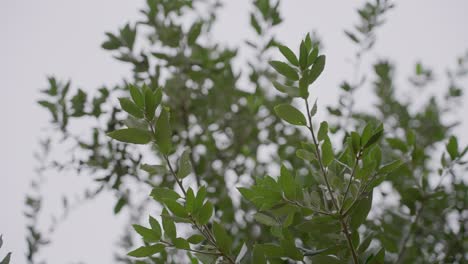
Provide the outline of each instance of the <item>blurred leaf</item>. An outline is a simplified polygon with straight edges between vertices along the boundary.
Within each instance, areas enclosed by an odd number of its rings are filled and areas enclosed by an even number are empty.
[[[127,128],[123,129],[117,130],[107,133],[108,136],[116,140],[127,143],[140,144],[146,144],[150,142],[152,138],[152,137],[150,132],[135,128]]]

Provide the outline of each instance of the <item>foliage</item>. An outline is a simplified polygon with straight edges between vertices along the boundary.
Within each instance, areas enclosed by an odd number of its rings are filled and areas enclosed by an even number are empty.
[[[240,74],[233,67],[239,50],[226,48],[210,39],[209,34],[220,6],[218,1],[148,0],[143,20],[125,26],[116,33],[108,33],[102,47],[112,52],[117,60],[133,65],[133,78],[113,87],[101,87],[94,96],[79,89],[73,94],[70,82],[63,83],[52,77],[40,103],[51,113],[52,123],[60,137],[59,142],[51,136],[39,157],[46,157],[49,149],[59,143],[71,145],[74,151],[70,159],[48,161],[51,169],[70,170],[91,175],[96,182],[76,201],[64,200],[64,209],[71,208],[108,190],[117,196],[113,212],[127,214],[132,227],[125,229],[120,244],[125,253],[116,252],[116,262],[123,263],[355,263],[462,263],[468,260],[465,252],[467,229],[467,186],[462,174],[467,170],[465,158],[468,148],[460,145],[452,130],[457,125],[446,121],[463,93],[459,82],[466,74],[468,56],[460,58],[455,69],[448,69],[449,88],[444,98],[432,96],[419,107],[414,107],[399,97],[394,82],[394,65],[380,58],[373,66],[372,83],[357,72],[355,80],[343,82],[338,106],[328,106],[327,120],[317,120],[317,97],[321,88],[314,83],[326,69],[326,57],[321,51],[322,42],[308,33],[297,49],[282,45],[271,32],[282,21],[279,11],[279,1],[255,0],[249,20],[257,38],[245,41],[255,54]],[[383,23],[385,14],[394,7],[390,1],[376,0],[358,10],[360,24],[344,33],[356,44],[355,64],[359,65],[376,40],[375,32]],[[27,196],[30,223],[28,263],[36,263],[40,247],[50,241],[36,228],[41,198]],[[377,104],[368,112],[356,111],[354,92],[366,84],[373,88]],[[435,80],[431,70],[418,62],[409,84],[424,89]],[[76,134],[70,124],[85,119],[92,123],[87,134]],[[284,60],[271,60],[272,51],[282,53]],[[147,214],[152,205],[159,209],[159,216]],[[147,190],[148,196],[140,198],[141,190]],[[192,17],[190,25],[181,18]]]

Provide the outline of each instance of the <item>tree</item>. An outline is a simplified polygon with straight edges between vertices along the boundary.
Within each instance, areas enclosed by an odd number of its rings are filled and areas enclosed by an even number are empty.
[[[466,205],[468,188],[463,180],[468,149],[460,146],[452,131],[456,124],[445,121],[463,94],[458,82],[467,74],[468,54],[460,58],[455,68],[448,70],[449,87],[443,98],[433,96],[420,107],[409,105],[395,94],[394,65],[384,60],[375,61],[371,83],[378,104],[369,112],[355,110],[354,92],[365,84],[365,80],[343,81],[338,105],[328,107],[327,121],[316,118],[318,88],[314,84],[326,67],[326,56],[321,51],[321,41],[308,33],[297,48],[283,46],[270,30],[282,22],[278,9],[279,1],[255,0],[250,23],[259,38],[247,41],[257,56],[249,60],[247,80],[241,80],[246,75],[235,72],[232,65],[238,54],[211,41],[208,37],[219,7],[216,1],[149,0],[143,13],[146,19],[125,26],[116,33],[108,33],[102,47],[112,52],[117,60],[133,65],[133,78],[115,87],[102,87],[93,96],[51,77],[40,104],[50,112],[61,143],[65,142],[80,150],[68,160],[47,160],[47,154],[57,142],[56,135],[46,139],[42,145],[40,174],[51,165],[55,170],[73,166],[77,172],[90,174],[99,185],[84,192],[82,199],[74,201],[64,198],[64,211],[105,191],[115,193],[114,214],[122,213],[126,209],[133,227],[124,230],[116,261],[121,263],[342,263],[462,263],[468,259],[465,252],[467,229]],[[377,0],[365,4],[358,12],[361,23],[344,32],[356,46],[355,62],[359,63],[376,41],[375,33],[393,4],[386,0]],[[28,228],[29,262],[36,264],[40,247],[48,242],[51,235],[36,228],[42,199],[29,195],[26,203],[31,224]],[[433,81],[432,71],[418,62],[410,84],[423,88]],[[94,121],[87,135],[75,134],[69,123],[83,119]],[[159,206],[161,215],[147,215],[147,206]],[[271,53],[280,51],[284,60],[270,60]],[[180,21],[184,17],[195,17],[189,27]],[[200,4],[209,11],[207,16],[196,11]],[[268,155],[259,151],[260,147],[274,149]],[[34,180],[33,188],[40,192],[40,181]],[[138,195],[143,188],[149,195],[142,199]],[[397,197],[393,203],[386,202],[387,195]]]

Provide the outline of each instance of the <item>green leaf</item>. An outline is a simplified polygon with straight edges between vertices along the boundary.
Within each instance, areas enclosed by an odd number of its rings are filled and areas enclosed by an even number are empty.
[[[389,163],[380,168],[378,172],[380,174],[386,174],[391,172],[395,170],[400,167],[403,163],[401,160],[396,160],[394,161]]]
[[[279,91],[288,95],[292,97],[299,97],[299,88],[285,85],[275,81],[273,81],[273,84],[275,88]]]
[[[377,130],[370,138],[364,146],[364,149],[366,149],[376,143],[382,136],[384,131],[383,132],[383,128],[378,128]]]
[[[279,224],[274,218],[265,214],[258,212],[254,215],[254,219],[258,222],[265,225],[270,226],[278,226]]]
[[[114,214],[118,214],[125,205],[127,202],[127,200],[125,196],[121,196],[114,207]]]
[[[140,164],[140,169],[141,169],[147,172],[152,175],[165,173],[167,170],[165,165],[158,165],[142,164],[141,166]]]
[[[120,106],[121,104],[122,109],[133,116],[137,118],[143,118],[143,113],[141,109],[128,98],[119,98]]]
[[[180,249],[184,249],[185,250],[190,249],[189,241],[188,243],[185,239],[181,238],[176,238],[172,240],[172,242],[176,248]]]
[[[147,119],[149,120],[153,120],[157,106],[156,96],[155,95],[151,89],[147,87],[144,87],[147,89],[144,89],[145,93],[145,97],[144,95],[145,101],[145,114]]]
[[[204,241],[205,239],[205,237],[201,235],[197,234],[195,234],[191,236],[186,240],[191,244],[198,244]]]
[[[283,62],[279,61],[270,61],[270,65],[279,73],[291,80],[296,81],[299,79],[299,76],[296,70],[287,64]]]
[[[201,187],[198,191],[196,195],[196,197],[194,201],[193,208],[193,212],[198,212],[198,211],[203,205],[204,199],[205,201],[206,193],[206,188],[205,186],[201,186]]]
[[[294,260],[300,261],[303,260],[304,257],[300,250],[297,248],[295,244],[293,239],[285,239],[281,241],[281,246],[285,254],[290,258]]]
[[[180,195],[176,192],[173,190],[166,187],[154,187],[150,195],[156,200],[160,202],[162,202],[165,200],[176,200],[180,198]]]
[[[315,116],[317,112],[317,99],[314,103],[314,104],[311,110],[310,109],[310,113],[311,117]]]
[[[453,136],[451,136],[447,145],[446,146],[447,151],[449,154],[452,160],[454,160],[459,156],[458,143],[457,138]]]
[[[156,143],[159,147],[159,148],[162,153],[167,155],[170,152],[172,143],[171,140],[171,130],[169,118],[169,112],[164,108],[163,108],[157,121],[156,122],[156,128],[155,135]]]
[[[308,83],[311,84],[320,76],[324,69],[325,65],[326,58],[325,55],[321,55],[319,56],[318,56],[309,72],[308,77]]]
[[[296,152],[296,156],[306,161],[312,161],[316,160],[315,155],[311,152],[308,151],[304,149],[298,149]]]
[[[261,245],[254,245],[252,256],[253,263],[258,264],[266,264],[267,262],[262,248]]]
[[[1,264],[8,264],[10,263],[11,255],[13,253],[9,252],[7,254],[0,263]]]
[[[208,223],[213,213],[213,206],[211,202],[207,201],[201,208],[198,215],[198,222],[203,225]]]
[[[282,257],[284,256],[284,252],[282,247],[279,246],[274,244],[269,243],[267,244],[257,245],[260,246],[262,250],[264,255],[270,257],[275,258]]]
[[[156,235],[159,236],[159,239],[162,235],[162,231],[161,227],[159,223],[156,219],[151,216],[149,216],[149,221],[151,228]]]
[[[361,139],[360,135],[356,132],[352,131],[354,132],[351,132],[351,140],[352,148],[354,155],[357,155],[361,149]]]
[[[190,149],[186,149],[181,156],[181,157],[179,160],[179,169],[177,173],[177,177],[180,179],[182,179],[189,175],[192,171],[192,165],[190,161],[190,157],[191,153]]]
[[[165,234],[165,236],[171,239],[175,239],[177,235],[176,227],[174,222],[169,216],[168,218],[169,215],[166,209],[164,208],[161,215],[162,219],[162,223]]]
[[[140,144],[146,144],[150,142],[152,138],[151,133],[147,131],[136,128],[127,128],[123,129],[117,130],[107,133],[108,136],[116,140],[127,143]]]
[[[278,181],[286,197],[289,199],[295,200],[296,198],[296,186],[295,179],[284,165],[282,165],[281,168],[281,173]]]
[[[307,60],[307,67],[308,67],[314,63],[318,56],[319,50],[317,46],[310,52],[310,53]]]
[[[187,41],[190,46],[191,46],[196,43],[196,41],[201,32],[201,31],[203,24],[204,23],[198,22],[192,25],[187,35]]]
[[[132,251],[127,254],[129,256],[140,258],[148,257],[161,252],[165,249],[165,246],[161,244],[154,244],[156,245],[147,246],[143,246],[136,249]]]
[[[156,242],[160,240],[161,234],[159,234],[151,229],[138,225],[134,224],[133,227],[136,232],[142,237],[144,241],[149,243],[152,242]]]
[[[280,51],[283,55],[291,64],[295,66],[299,66],[299,63],[297,58],[293,51],[286,46],[282,45],[280,45],[278,46]]]
[[[144,97],[142,93],[140,91],[136,86],[130,84],[129,86],[130,94],[132,98],[132,99],[137,106],[141,108],[144,108]]]
[[[350,214],[351,218],[350,222],[350,226],[352,230],[357,230],[357,229],[360,225],[364,223],[371,209],[372,203],[372,191],[368,196],[358,201],[355,207],[352,209]]]
[[[167,199],[168,200],[164,200],[164,202],[167,207],[175,216],[183,218],[186,218],[188,215],[185,209],[185,207],[180,204],[176,201]]]
[[[223,252],[224,253],[229,254],[231,250],[232,243],[232,239],[230,235],[228,235],[228,234],[223,226],[217,222],[213,222],[213,232],[216,242],[216,243]]]
[[[300,67],[303,70],[307,68],[308,50],[304,41],[302,41],[300,45],[299,61]]]
[[[322,155],[322,161],[324,165],[324,166],[328,167],[332,162],[334,159],[334,155],[332,145],[330,139],[327,138],[322,145],[321,149]]]
[[[192,214],[193,212],[195,200],[195,196],[193,191],[192,188],[189,188],[187,191],[185,207],[188,213]]]
[[[321,122],[317,137],[319,141],[326,140],[324,139],[328,138],[328,123],[326,121],[322,121],[324,122]]]
[[[306,120],[304,116],[299,110],[292,106],[288,104],[281,104],[274,107],[274,109],[275,113],[282,119],[287,122],[291,124],[301,126],[305,126],[306,124]]]
[[[397,149],[405,153],[408,151],[408,148],[405,142],[397,138],[386,138],[386,140],[389,145],[392,149]]]
[[[258,35],[261,35],[262,34],[262,30],[260,25],[259,25],[258,21],[253,13],[252,12],[250,19],[251,26],[254,28]]]

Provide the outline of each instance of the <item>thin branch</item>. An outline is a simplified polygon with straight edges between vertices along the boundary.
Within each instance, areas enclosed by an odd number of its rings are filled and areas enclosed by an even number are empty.
[[[314,130],[313,129],[312,118],[310,114],[310,108],[307,99],[304,99],[306,104],[306,108],[308,119],[309,124],[307,127],[309,130],[314,143],[315,149],[316,154],[323,177],[326,184],[327,189],[329,192],[331,196],[332,202],[337,211],[339,210],[335,197],[333,193],[327,177],[327,172],[323,164],[319,148],[319,145],[315,136]]]
[[[318,143],[313,129],[312,118],[310,112],[310,108],[307,99],[304,99],[306,104],[306,108],[309,125],[307,126],[311,134],[315,148],[317,158],[327,189],[330,194],[332,202],[336,210],[339,214],[339,220],[343,229],[343,232],[347,241],[349,249],[351,252],[354,264],[358,264],[359,262],[356,251],[352,242],[352,240],[346,223],[339,207],[327,178],[327,172],[324,167],[321,156]]]
[[[400,245],[401,245],[399,251],[397,259],[395,263],[396,264],[398,264],[402,263],[403,259],[404,256],[407,248],[407,244],[412,236],[413,235],[413,231],[416,227],[420,217],[422,215],[423,205],[422,203],[420,208],[419,208],[413,221],[411,224],[410,229],[406,232],[404,237]]]
[[[348,182],[345,193],[344,192],[343,198],[341,204],[340,212],[341,214],[344,208],[344,204],[350,189],[350,187],[352,183],[352,181],[356,172],[357,166],[358,166],[361,155],[361,151],[359,151],[359,152],[355,158],[356,159],[353,167],[352,172],[350,176],[349,182]]]

